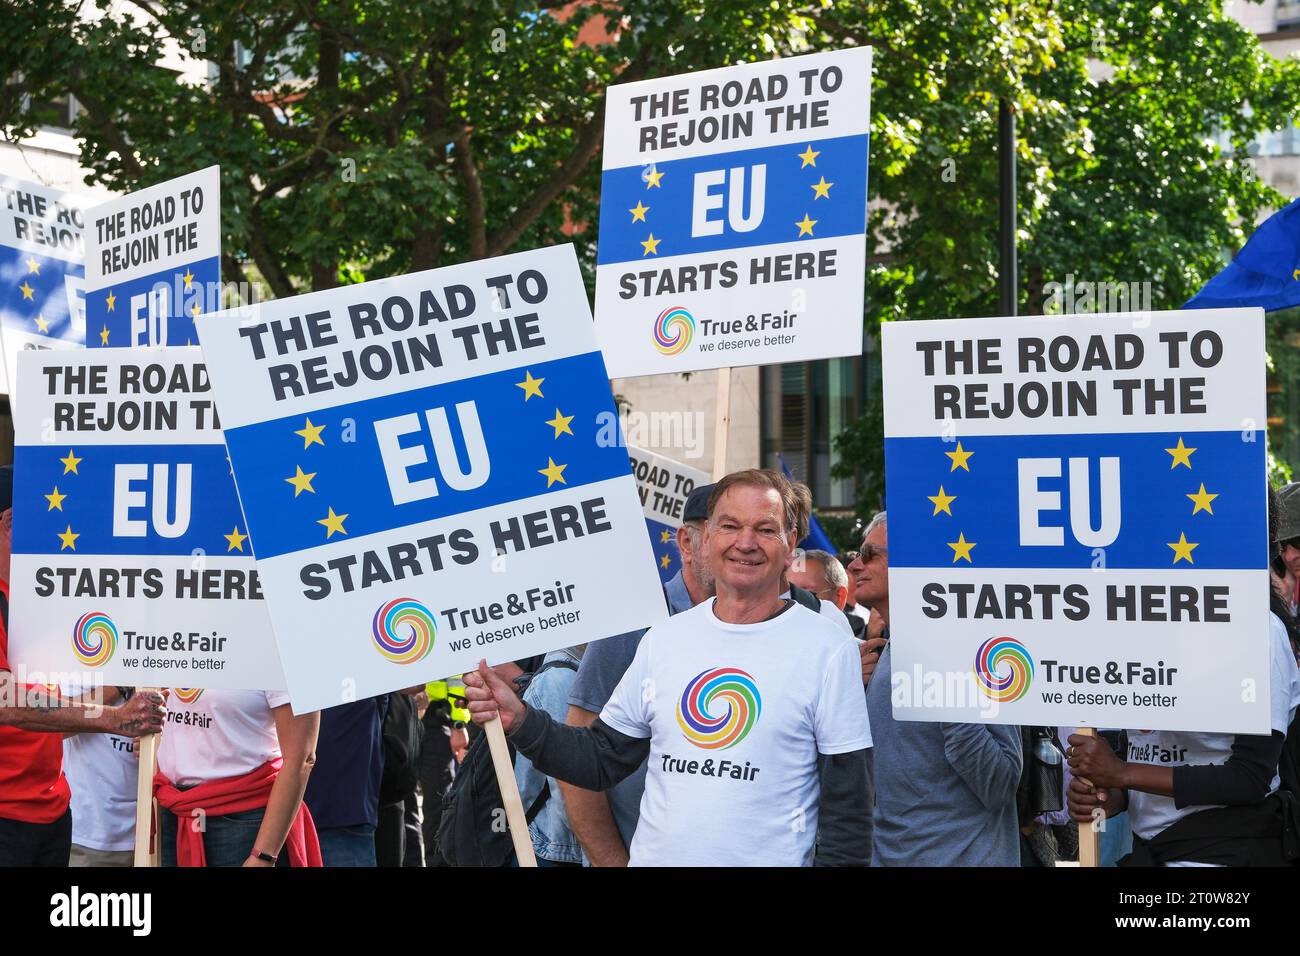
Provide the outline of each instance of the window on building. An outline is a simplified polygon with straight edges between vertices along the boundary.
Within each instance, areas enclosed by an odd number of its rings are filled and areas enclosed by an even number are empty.
[[[865,411],[866,397],[879,389],[880,366],[876,341],[867,335],[863,356],[763,367],[761,374],[762,459],[765,467],[779,468],[782,459],[795,477],[809,485],[818,510],[851,509],[854,504],[858,484],[853,478],[834,478],[831,473],[839,458],[834,439]]]

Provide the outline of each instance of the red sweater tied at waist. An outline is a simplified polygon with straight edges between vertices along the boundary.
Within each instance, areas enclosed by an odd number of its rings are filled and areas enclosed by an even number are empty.
[[[180,818],[177,830],[176,846],[177,862],[180,867],[202,867],[207,865],[202,833],[187,824],[187,818],[225,815],[266,808],[272,787],[283,764],[283,758],[275,758],[243,776],[210,781],[185,790],[179,789],[159,771],[155,776],[153,784],[155,797],[160,805]],[[284,847],[292,867],[322,867],[323,863],[316,830],[307,806],[303,802],[291,824]]]

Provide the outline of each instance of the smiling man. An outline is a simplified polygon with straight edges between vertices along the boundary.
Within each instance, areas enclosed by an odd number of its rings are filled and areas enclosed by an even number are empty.
[[[868,864],[870,857],[871,803],[867,753],[871,743],[856,644],[827,619],[780,595],[796,542],[798,498],[788,479],[773,470],[748,470],[724,476],[710,497],[704,543],[717,595],[651,628],[599,718],[588,727],[563,726],[520,702],[508,685],[484,665],[465,677],[470,711],[478,724],[499,716],[515,747],[545,773],[587,789],[607,789],[648,759],[646,786],[630,856],[631,865],[786,866]]]

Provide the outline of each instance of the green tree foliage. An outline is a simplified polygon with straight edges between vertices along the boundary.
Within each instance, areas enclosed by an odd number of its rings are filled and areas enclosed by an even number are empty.
[[[140,0],[111,5],[107,0],[0,0],[0,67],[9,79],[0,102],[0,128],[13,139],[31,133],[33,104],[71,91],[85,109],[77,124],[84,164],[98,183],[125,192],[217,162],[223,167],[224,273],[235,280],[251,265],[277,296],[558,242],[570,231],[588,271],[593,264],[606,84],[849,45],[872,44],[877,52],[872,102],[871,247],[866,323],[996,312],[997,104],[1005,96],[1018,116],[1020,311],[1042,312],[1049,282],[1149,283],[1152,308],[1174,308],[1212,274],[1265,210],[1282,199],[1254,177],[1245,148],[1258,133],[1286,125],[1300,99],[1300,63],[1276,61],[1213,0],[1018,0],[1008,3],[955,0],[600,0],[551,8],[518,0]],[[839,439],[840,472],[862,477],[862,511],[877,502],[884,487],[878,405]],[[210,83],[186,85],[158,64],[178,48],[210,63]]]

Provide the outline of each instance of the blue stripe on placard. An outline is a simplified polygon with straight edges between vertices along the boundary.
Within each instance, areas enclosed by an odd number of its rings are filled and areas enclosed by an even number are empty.
[[[618,421],[601,354],[593,352],[225,430],[243,506],[258,535],[260,558],[290,553],[627,475],[630,461],[619,439]],[[396,443],[402,451],[390,454],[390,469],[418,488],[414,498],[395,503],[375,423],[404,417]],[[443,410],[455,460],[439,460],[428,410]],[[476,466],[464,436],[481,431],[487,466]],[[477,416],[477,429],[458,407]]]
[[[84,274],[83,266],[14,247],[0,246],[0,314],[5,328],[80,343],[80,336],[74,332],[67,290],[67,278],[71,277],[79,283]]]
[[[251,540],[239,537],[247,534],[224,445],[78,445],[73,438],[69,444],[15,448],[13,546],[15,553],[78,555],[253,555]],[[184,484],[182,466],[189,465],[190,481]],[[189,503],[177,508],[178,489]]]
[[[674,256],[865,233],[868,139],[866,134],[781,146],[767,147],[605,170],[602,177],[598,263],[647,262]],[[701,213],[702,222],[693,223],[697,189],[703,202],[707,194],[715,205]],[[765,189],[754,193],[754,168],[764,167]],[[712,184],[696,183],[697,175],[720,172],[724,179]],[[744,196],[737,209],[730,202],[734,180],[737,198]],[[762,202],[761,219],[753,204],[760,197]],[[752,216],[756,223],[743,222]]]
[[[892,438],[885,441],[890,566],[898,567],[1205,569],[1261,569],[1267,566],[1267,508],[1264,434],[1257,432],[1184,432],[1174,433],[1005,436],[959,438]],[[1103,458],[1118,459],[1118,501],[1118,533],[1112,542],[1089,537],[1107,527],[1103,514]],[[1036,519],[1022,518],[1021,463],[1040,474],[1035,484],[1040,495],[1059,494],[1059,506],[1043,498]],[[1039,528],[1060,528],[1061,545],[1021,543],[1034,520]],[[1087,460],[1087,492],[1071,482],[1070,459]],[[1072,500],[1087,493],[1086,529],[1080,497],[1080,514],[1072,519]]]
[[[219,256],[160,272],[108,285],[87,294],[87,346],[91,348],[108,347],[131,347],[143,345],[191,345],[199,343],[194,327],[194,315],[220,310]],[[165,341],[153,341],[150,325],[154,312],[166,312],[167,325]],[[188,275],[190,279],[188,286],[184,279]]]
[[[646,523],[648,532],[650,536],[657,569],[662,583],[667,583],[681,568],[681,559],[676,537],[676,528],[658,521],[647,518]]]

